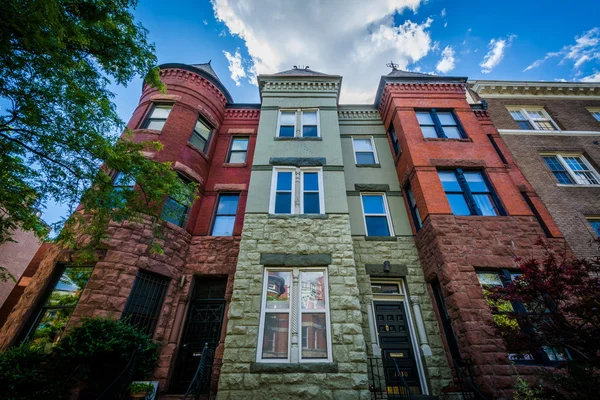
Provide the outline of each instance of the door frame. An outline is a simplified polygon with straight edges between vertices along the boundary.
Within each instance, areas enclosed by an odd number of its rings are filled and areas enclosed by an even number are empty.
[[[374,302],[403,302],[405,313],[407,317],[410,338],[415,356],[415,362],[419,376],[419,380],[421,384],[423,395],[429,395],[429,389],[422,360],[420,353],[421,349],[419,345],[413,320],[413,315],[408,304],[410,300],[406,290],[406,284],[403,278],[396,279],[374,278],[370,278],[370,284],[376,283],[399,284],[400,294],[389,295],[373,294],[373,300],[369,306],[371,309],[371,318],[369,322],[372,326],[375,332],[378,346],[381,349],[378,327],[377,327]]]

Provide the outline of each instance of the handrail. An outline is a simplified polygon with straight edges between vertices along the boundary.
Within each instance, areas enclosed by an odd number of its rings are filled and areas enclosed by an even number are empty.
[[[139,361],[142,346],[140,344],[133,353],[124,369],[123,369],[115,379],[97,398],[97,400],[103,399],[106,394],[111,394],[110,390],[114,388],[118,383],[122,385],[123,383],[130,384],[133,378],[133,375]],[[119,392],[112,394],[111,398],[117,398],[114,396],[119,396]],[[122,379],[126,371],[127,373],[126,378]]]
[[[460,381],[467,385],[468,389],[472,391],[474,395],[477,400],[487,400],[486,396],[482,393],[470,377],[468,377],[463,373],[462,369],[468,367],[459,365],[459,360],[453,359],[454,366],[458,376],[459,376]]]
[[[202,351],[201,358],[199,364],[192,380],[184,396],[183,400],[187,400],[188,396],[192,396],[193,399],[198,399],[200,395],[200,392],[204,378],[206,367],[206,360],[208,353],[208,343],[206,343]]]
[[[412,394],[410,388],[405,380],[402,375],[396,360],[395,358],[391,358],[394,364],[394,365],[396,371],[396,375],[400,378],[400,380],[406,391],[406,396],[402,396],[409,400],[412,398]]]

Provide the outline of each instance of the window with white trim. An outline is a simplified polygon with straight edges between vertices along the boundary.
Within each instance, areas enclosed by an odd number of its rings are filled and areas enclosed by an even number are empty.
[[[600,176],[597,172],[582,155],[564,154],[555,154],[553,155],[542,155],[545,162],[560,184],[585,185],[600,185]]]
[[[142,127],[146,129],[157,130],[161,130],[164,126],[172,108],[172,104],[166,104],[154,103],[151,111],[146,118]]]
[[[271,269],[265,269],[257,357],[257,362],[275,362],[288,363],[311,362],[328,362],[332,361],[330,321],[328,295],[327,270],[323,268],[282,268]],[[296,324],[292,319],[297,317]]]
[[[551,131],[560,130],[548,114],[543,108],[524,108],[510,107],[508,110],[513,118],[517,123],[520,130],[534,130]]]
[[[361,199],[367,236],[394,236],[394,234],[388,205],[386,197],[384,193],[361,193]]]
[[[271,196],[269,213],[274,214],[324,214],[324,204],[323,185],[322,168],[318,167],[308,167],[304,168],[288,167],[278,167],[273,169]]]
[[[374,140],[372,136],[367,137],[353,137],[352,139],[355,161],[356,165],[372,165],[379,164]]]
[[[294,110],[280,110],[278,118],[277,137],[285,137],[289,138],[298,137],[320,137],[319,110],[317,109],[298,109]]]
[[[591,109],[589,107],[588,110],[597,121],[600,122],[600,108],[595,108]]]

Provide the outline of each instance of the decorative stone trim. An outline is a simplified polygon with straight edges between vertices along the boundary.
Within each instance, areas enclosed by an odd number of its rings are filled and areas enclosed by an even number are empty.
[[[487,110],[472,110],[479,121],[486,121],[490,120],[490,116]]]
[[[600,84],[596,83],[554,82],[532,82],[488,81],[486,82],[476,81],[471,83],[472,90],[484,97],[509,97],[513,96],[518,97],[529,96],[540,97],[538,96],[563,97],[596,97],[600,96]]]
[[[381,168],[381,165],[379,164],[356,164],[355,166],[358,168]]]
[[[323,170],[326,171],[344,171],[344,167],[343,166],[331,165],[325,165],[324,167],[323,165]]]
[[[276,141],[323,141],[322,137],[274,137],[275,142]]]
[[[381,121],[381,116],[377,109],[371,110],[338,110],[338,117],[340,121],[353,120],[372,120]]]
[[[472,139],[468,138],[424,138],[423,140],[426,142],[472,142]]]
[[[455,168],[468,167],[472,167],[485,168],[487,164],[486,164],[485,160],[473,160],[461,159],[457,160],[449,159],[431,159],[431,165],[435,167],[450,167]]]
[[[394,236],[365,236],[365,241],[385,241],[394,242],[396,241],[396,237]]]
[[[312,92],[333,93],[337,94],[339,92],[340,86],[339,82],[308,81],[293,80],[295,81],[267,81],[260,87],[261,93],[270,92]]]
[[[390,186],[387,184],[355,184],[354,186],[356,191],[362,191],[381,192],[385,192],[390,191]]]
[[[255,133],[255,129],[241,128],[231,128],[227,130],[228,135],[229,134],[251,134]]]
[[[168,78],[181,81],[187,81],[196,84],[196,86],[203,86],[209,91],[224,105],[227,103],[227,99],[223,93],[211,82],[207,79],[198,74],[178,68],[168,68],[160,70],[160,75],[163,81]]]
[[[140,128],[142,129],[134,129],[132,130],[132,134],[143,134],[160,136],[161,135],[161,131],[160,130],[156,130],[150,129]]]
[[[183,97],[179,95],[159,94],[155,94],[150,97],[150,101],[180,101]]]
[[[268,218],[271,219],[327,219],[329,218],[327,214],[268,214]]]
[[[277,266],[298,267],[321,266],[327,266],[331,264],[332,258],[330,254],[292,254],[270,253],[261,253],[260,258],[260,264],[267,266]]]
[[[338,363],[334,362],[332,363],[292,363],[288,364],[284,363],[254,363],[250,364],[250,372],[263,373],[269,374],[270,373],[276,374],[295,373],[339,373]]]
[[[271,157],[269,161],[271,165],[303,167],[308,166],[322,166],[326,165],[326,158],[322,157],[313,157],[309,158],[295,157]]]
[[[222,166],[224,168],[243,168],[247,167],[247,163],[223,163]]]
[[[197,173],[189,167],[183,164],[178,161],[176,161],[173,166],[173,169],[182,173],[198,183],[198,184],[202,185],[203,183],[203,178]]]
[[[260,119],[260,109],[231,109],[229,108],[225,110],[225,118],[236,119]],[[253,130],[250,130],[244,129],[251,132],[240,132],[243,133],[253,133]],[[230,129],[230,133],[231,131],[234,129]]]
[[[254,171],[271,171],[273,168],[273,166],[271,165],[252,165],[251,170]]]
[[[391,264],[391,268],[390,272],[384,272],[383,267],[383,260],[381,264],[365,264],[365,269],[367,274],[374,277],[404,277],[408,276],[408,267],[403,264]]]
[[[247,184],[215,184],[214,186],[214,190],[217,191],[246,191],[247,189]]]

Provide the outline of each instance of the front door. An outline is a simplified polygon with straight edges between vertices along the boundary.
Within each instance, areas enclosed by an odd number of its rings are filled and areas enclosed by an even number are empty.
[[[203,348],[208,343],[209,355],[206,361],[206,368],[205,372],[206,380],[203,385],[203,393],[208,393],[210,389],[210,378],[212,374],[212,368],[214,351],[219,344],[225,307],[224,297],[227,282],[226,278],[217,278],[197,277],[192,298],[190,303],[186,321],[182,335],[180,347],[171,389],[172,393],[185,393],[190,384],[199,365]]]
[[[404,386],[401,379],[398,376],[397,365],[401,376],[409,387],[413,395],[422,393],[419,372],[417,368],[415,352],[412,343],[411,336],[403,301],[374,301],[375,315],[386,381],[388,395],[400,394],[405,392]]]

